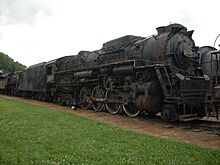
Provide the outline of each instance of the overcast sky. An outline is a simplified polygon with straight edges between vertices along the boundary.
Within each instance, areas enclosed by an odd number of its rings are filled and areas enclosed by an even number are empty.
[[[123,36],[128,34],[146,37],[157,33],[155,27],[162,26],[172,23],[179,23],[184,25],[190,30],[195,30],[193,37],[197,46],[209,45],[213,46],[214,40],[220,32],[219,10],[220,4],[219,0],[200,1],[186,0],[179,1],[175,0],[154,0],[152,1],[142,0],[56,0],[0,0],[0,51],[6,53],[15,60],[28,66],[41,62],[51,60],[63,56],[76,54],[81,50],[87,50],[92,51],[101,48],[103,43],[109,40]],[[220,39],[216,42],[220,45]]]

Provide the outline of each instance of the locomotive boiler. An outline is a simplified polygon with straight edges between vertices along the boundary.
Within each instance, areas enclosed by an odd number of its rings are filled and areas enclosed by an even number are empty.
[[[77,55],[61,57],[54,62],[54,83],[50,86],[51,94],[56,102],[63,103],[69,105],[78,105],[84,108],[92,108],[96,111],[101,111],[106,109],[113,114],[123,111],[129,116],[134,117],[138,115],[142,112],[151,115],[155,115],[160,112],[163,119],[168,120],[175,120],[186,121],[195,119],[206,116],[206,111],[205,107],[207,100],[206,94],[210,91],[210,78],[202,73],[198,60],[199,57],[198,50],[192,38],[193,31],[187,31],[187,28],[179,24],[173,24],[166,26],[157,28],[158,34],[147,38],[130,35],[126,36],[104,43],[102,49],[90,52],[88,51],[81,51]]]

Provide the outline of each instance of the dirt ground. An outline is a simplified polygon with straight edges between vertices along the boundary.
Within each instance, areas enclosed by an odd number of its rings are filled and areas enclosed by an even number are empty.
[[[167,122],[161,121],[160,119],[138,118],[131,118],[124,115],[112,115],[106,112],[95,112],[91,110],[73,110],[67,107],[39,101],[29,99],[25,99],[17,97],[13,97],[2,95],[0,95],[2,97],[8,98],[13,100],[17,100],[35,105],[46,107],[63,111],[77,115],[82,116],[99,121],[101,121],[113,125],[126,129],[144,133],[150,135],[174,140],[193,144],[204,147],[218,149],[220,150],[220,135],[210,133],[209,131],[203,131],[195,129],[190,129],[180,124],[174,124]],[[220,130],[220,122],[218,121],[215,126]]]

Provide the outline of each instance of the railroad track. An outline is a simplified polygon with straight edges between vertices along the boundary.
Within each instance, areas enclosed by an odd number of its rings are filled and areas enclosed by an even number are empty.
[[[207,118],[192,121],[184,122],[175,122],[163,121],[159,115],[153,117],[149,117],[144,115],[141,115],[138,119],[143,121],[150,122],[157,124],[161,124],[163,128],[174,128],[178,127],[184,130],[191,130],[194,132],[205,132],[208,134],[213,134],[219,136],[220,136],[220,120],[216,120],[216,118],[211,118],[213,117],[206,119]]]
[[[220,121],[215,121],[211,119],[202,119],[200,120],[192,121],[188,123],[184,123],[184,124],[186,128],[187,130],[187,128],[191,129],[196,132],[205,131],[210,134],[214,134],[220,136]]]

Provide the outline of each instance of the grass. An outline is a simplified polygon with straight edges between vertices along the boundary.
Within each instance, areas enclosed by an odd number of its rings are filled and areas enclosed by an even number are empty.
[[[104,164],[149,164],[165,164],[163,165],[174,164],[180,165],[183,164],[195,164],[199,165],[204,164],[220,164],[220,150],[207,149],[192,145],[164,139],[157,138],[143,134],[126,130],[96,121],[74,115],[69,113],[53,110],[3,98],[0,97],[0,164],[29,164]]]

